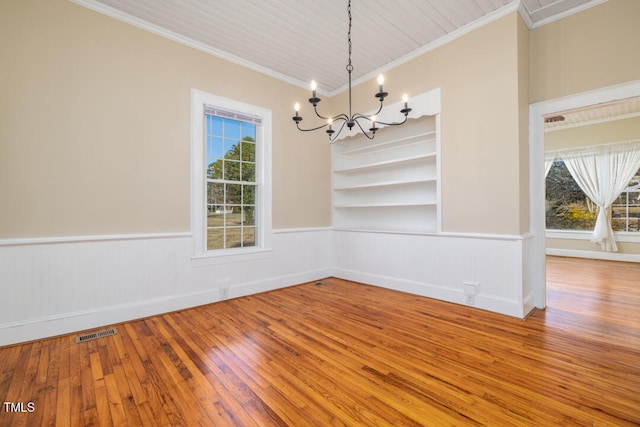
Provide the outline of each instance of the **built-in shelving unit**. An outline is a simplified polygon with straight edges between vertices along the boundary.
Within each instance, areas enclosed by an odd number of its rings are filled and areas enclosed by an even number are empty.
[[[437,122],[436,116],[425,117],[410,120],[400,127],[387,127],[378,131],[374,140],[370,140],[362,135],[346,138],[333,145],[333,223],[336,228],[345,229],[409,232],[439,232],[439,174]]]

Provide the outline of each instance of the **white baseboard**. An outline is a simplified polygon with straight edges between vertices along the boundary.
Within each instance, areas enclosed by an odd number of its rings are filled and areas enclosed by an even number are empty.
[[[636,262],[640,262],[640,255],[636,254],[628,254],[613,252],[607,252],[587,251],[551,248],[546,248],[546,255],[582,258],[606,260],[613,261]]]
[[[338,278],[385,288],[449,302],[457,304],[469,306],[465,301],[465,295],[462,290],[446,288],[433,284],[425,283],[385,276],[377,275],[345,269],[333,269],[333,276]],[[474,296],[474,305],[470,307],[496,312],[515,317],[522,318],[522,307],[518,306],[517,301],[512,301],[479,294]]]

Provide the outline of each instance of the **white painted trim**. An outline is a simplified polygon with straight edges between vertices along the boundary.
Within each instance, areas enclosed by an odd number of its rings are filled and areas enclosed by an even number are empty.
[[[526,233],[521,235],[494,234],[471,233],[442,232],[437,235],[444,237],[463,238],[475,239],[490,240],[513,241],[520,241],[530,239],[534,236],[530,233]]]
[[[193,238],[192,232],[177,232],[175,233],[159,233],[137,234],[98,235],[84,236],[72,236],[50,237],[26,238],[4,239],[0,239],[0,247],[5,246],[37,245],[50,244],[89,242],[119,241],[134,240],[162,239],[185,238]]]
[[[626,254],[614,252],[608,252],[586,251],[565,249],[553,248],[546,248],[546,255],[581,258],[596,259],[615,261],[631,262],[640,263],[640,255],[636,254]]]
[[[191,258],[191,265],[196,268],[203,267],[225,264],[245,262],[253,261],[272,257],[273,253],[272,249],[260,249],[250,250],[228,251],[223,250],[218,254],[209,252],[207,255],[193,256]]]
[[[469,239],[493,240],[508,241],[520,241],[533,238],[532,233],[526,233],[522,235],[491,234],[473,233],[441,232],[435,232],[406,231],[388,230],[365,229],[342,227],[333,227],[332,229],[336,231],[346,232],[361,233],[386,234],[401,235],[431,236],[436,237],[464,238]]]
[[[518,12],[521,17],[529,29],[533,28],[534,23],[528,10],[525,4],[521,0],[517,0],[518,6]]]
[[[441,166],[442,162],[441,149],[441,112],[439,111],[435,116],[436,140],[436,205],[436,232],[441,233],[442,231],[442,183]]]
[[[530,179],[530,212],[531,230],[533,237],[530,256],[524,261],[529,264],[525,270],[529,272],[529,279],[533,290],[536,307],[544,308],[546,304],[545,252],[545,233],[546,235],[544,204],[545,197],[544,192],[545,187],[544,176],[544,116],[569,110],[607,102],[615,101],[640,95],[640,80],[630,82],[531,104],[529,108],[529,157]]]
[[[590,241],[593,235],[593,231],[575,230],[546,230],[546,238],[564,239],[571,240],[586,240]],[[635,232],[614,232],[614,237],[617,242],[627,242],[636,243],[640,242],[640,233]]]
[[[308,227],[306,228],[288,228],[274,229],[272,234],[282,234],[297,233],[318,232],[331,231],[333,227]]]
[[[591,0],[591,1],[580,5],[563,12],[555,14],[551,17],[534,22],[532,26],[528,27],[532,30],[565,18],[583,11],[596,6],[604,3],[609,0]]]

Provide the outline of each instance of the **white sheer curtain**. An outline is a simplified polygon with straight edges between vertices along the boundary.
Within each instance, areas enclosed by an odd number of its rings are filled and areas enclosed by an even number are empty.
[[[550,157],[548,156],[545,157],[545,178],[547,177],[554,162],[556,157],[554,155]]]
[[[567,168],[576,182],[587,196],[598,206],[599,210],[591,241],[597,243],[606,251],[617,251],[617,246],[615,242],[611,225],[610,210],[611,205],[624,189],[640,167],[640,145],[637,140],[633,142],[617,143],[592,147],[583,151],[575,151],[563,153],[562,157]]]

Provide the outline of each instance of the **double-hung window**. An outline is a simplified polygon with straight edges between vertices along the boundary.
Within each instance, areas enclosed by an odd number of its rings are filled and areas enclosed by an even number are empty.
[[[206,148],[206,173],[207,199],[206,204],[207,226],[207,250],[213,250],[256,246],[256,227],[260,225],[256,223],[256,190],[257,186],[256,173],[256,128],[262,123],[260,118],[230,112],[206,106],[205,110]]]
[[[192,94],[191,143],[192,165],[192,222],[195,244],[194,259],[202,260],[220,258],[223,263],[226,255],[233,255],[233,261],[244,255],[253,257],[270,249],[271,221],[271,111],[263,108],[206,93],[193,89]]]

